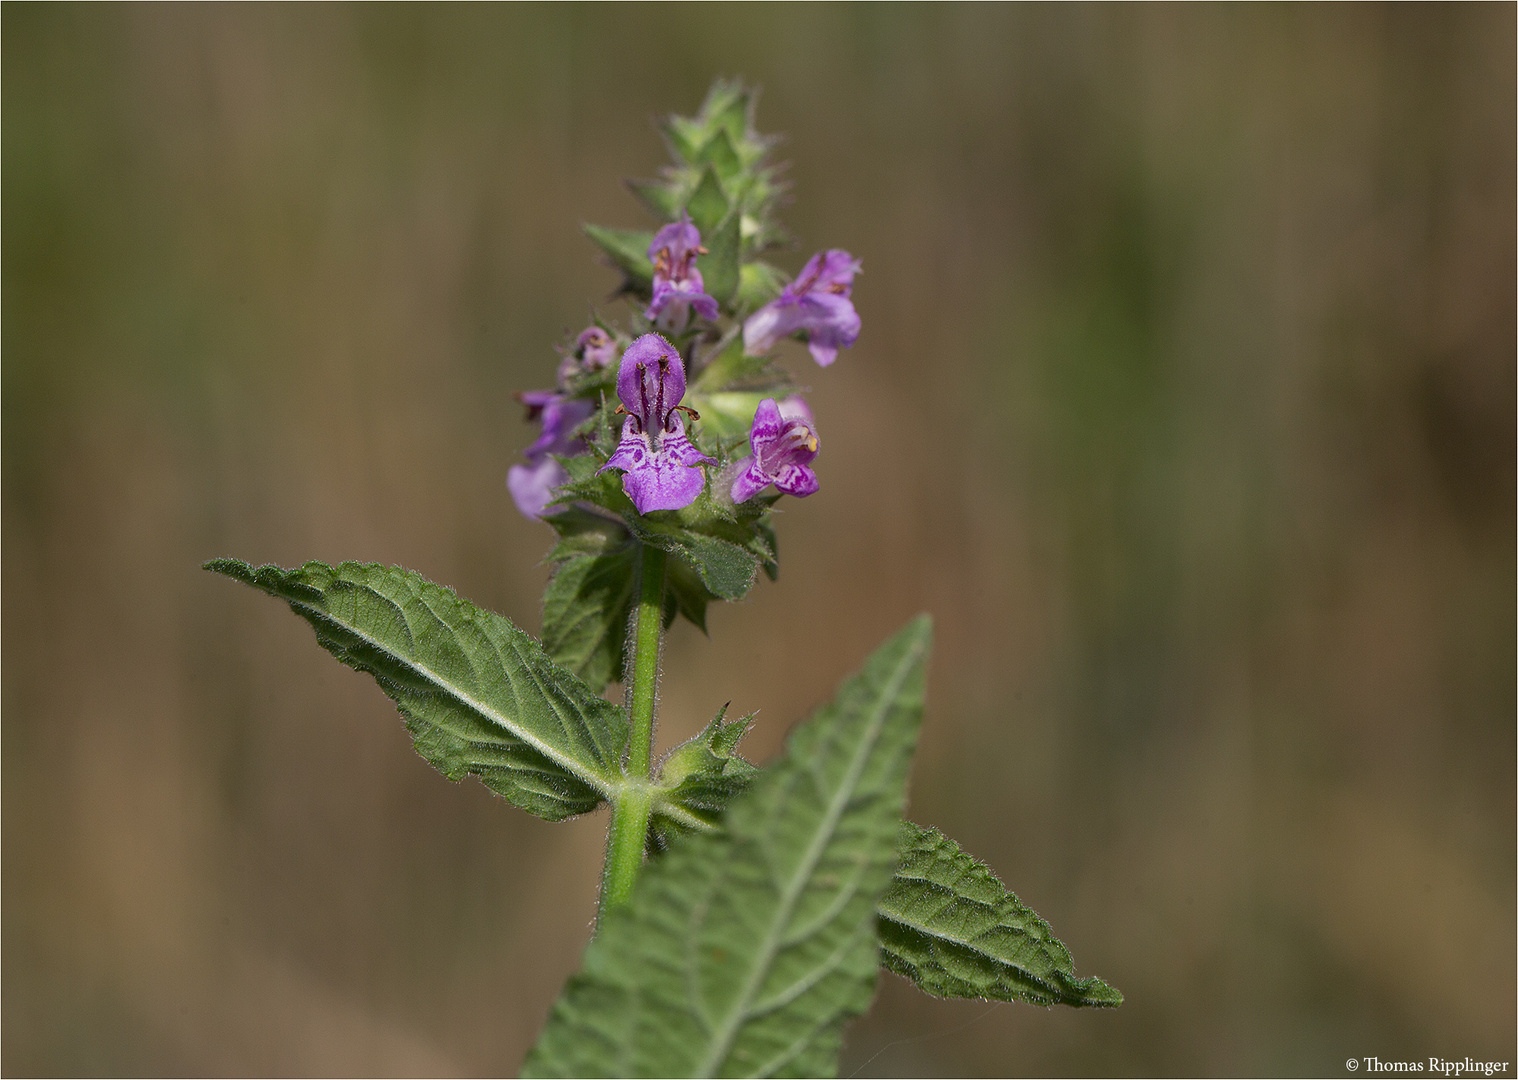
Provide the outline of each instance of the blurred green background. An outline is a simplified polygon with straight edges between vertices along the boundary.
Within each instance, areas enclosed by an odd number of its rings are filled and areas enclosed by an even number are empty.
[[[748,751],[761,759],[881,639],[923,608],[939,626],[911,811],[983,857],[1128,1004],[1104,1014],[932,1000],[892,976],[848,1040],[843,1075],[1343,1074],[1345,1058],[1515,1057],[1515,6],[5,6],[3,51],[3,1070],[15,1074],[496,1074],[514,1071],[589,936],[604,818],[548,826],[425,766],[373,682],[334,663],[283,606],[198,570],[204,558],[376,560],[410,566],[534,630],[550,532],[513,511],[502,478],[533,435],[511,393],[551,382],[557,342],[615,287],[577,224],[645,225],[619,178],[650,175],[664,159],[650,118],[695,109],[713,75],[761,83],[760,128],[789,133],[791,271],[820,246],[860,255],[861,342],[825,372],[792,348],[824,434],[819,496],[785,506],[781,581],[671,637],[659,742],[690,734],[724,702],[762,711]]]

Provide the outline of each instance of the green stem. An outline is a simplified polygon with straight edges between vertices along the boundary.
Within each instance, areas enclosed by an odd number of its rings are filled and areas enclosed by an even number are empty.
[[[631,715],[632,729],[629,741],[625,774],[631,783],[615,801],[608,838],[599,917],[628,899],[642,861],[653,796],[648,783],[651,763],[652,733],[663,621],[666,557],[664,551],[645,544],[641,551],[640,593],[638,607],[634,616]]]

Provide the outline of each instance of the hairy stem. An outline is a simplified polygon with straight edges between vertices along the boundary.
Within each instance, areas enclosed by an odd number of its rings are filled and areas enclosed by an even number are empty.
[[[614,802],[601,892],[600,916],[627,900],[641,865],[652,802],[649,786],[653,724],[662,629],[666,558],[664,551],[645,544],[641,550],[640,593],[633,626],[631,717],[632,725],[625,770],[630,783]]]

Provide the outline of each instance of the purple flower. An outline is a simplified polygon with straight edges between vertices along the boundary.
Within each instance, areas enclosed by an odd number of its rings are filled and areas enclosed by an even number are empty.
[[[511,466],[505,482],[519,511],[529,518],[541,518],[549,503],[555,498],[554,489],[568,480],[567,471],[550,455],[575,456],[585,451],[584,441],[572,436],[573,430],[591,415],[595,405],[586,399],[571,399],[550,391],[528,391],[517,396],[528,407],[528,420],[541,420],[544,427],[540,437],[524,451],[528,464]]]
[[[691,504],[703,490],[704,479],[700,463],[715,464],[714,459],[702,454],[685,436],[682,411],[697,419],[697,413],[679,403],[685,393],[685,373],[679,352],[658,334],[646,334],[637,339],[622,355],[617,382],[618,395],[623,405],[616,411],[627,414],[618,448],[601,471],[613,468],[624,470],[623,487],[640,514],[662,509],[679,509]]]
[[[764,399],[757,408],[750,434],[752,455],[737,464],[742,470],[732,482],[731,495],[735,504],[750,500],[771,482],[782,492],[802,498],[819,490],[818,479],[809,465],[819,451],[819,442],[810,411],[800,398],[792,397],[777,405],[775,399]]]
[[[564,358],[558,370],[558,383],[562,389],[572,377],[582,372],[598,371],[604,369],[617,360],[618,352],[615,339],[599,326],[590,326],[578,335],[574,350]]]
[[[806,331],[811,354],[819,365],[828,366],[834,361],[840,348],[852,346],[860,332],[860,319],[850,299],[852,280],[861,264],[843,249],[831,249],[813,256],[804,267],[800,276],[784,288],[779,296],[747,319],[743,329],[745,353],[757,355],[770,351],[780,339],[800,331]]]
[[[718,316],[717,300],[704,293],[704,282],[700,272],[694,265],[697,256],[706,253],[698,229],[691,223],[688,214],[682,213],[681,220],[665,226],[656,234],[648,250],[648,256],[653,264],[653,283],[652,300],[645,312],[645,317],[656,322],[660,328],[678,332],[686,326],[691,306],[704,318],[714,321]]]

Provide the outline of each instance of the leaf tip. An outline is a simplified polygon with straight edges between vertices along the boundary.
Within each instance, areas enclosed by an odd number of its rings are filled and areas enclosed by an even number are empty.
[[[1087,978],[1073,981],[1070,988],[1072,992],[1063,1003],[1081,1007],[1115,1008],[1124,1004],[1124,995],[1115,987],[1095,975]]]
[[[242,560],[229,557],[216,557],[201,564],[201,568],[211,572],[234,576],[251,572],[253,567]]]

